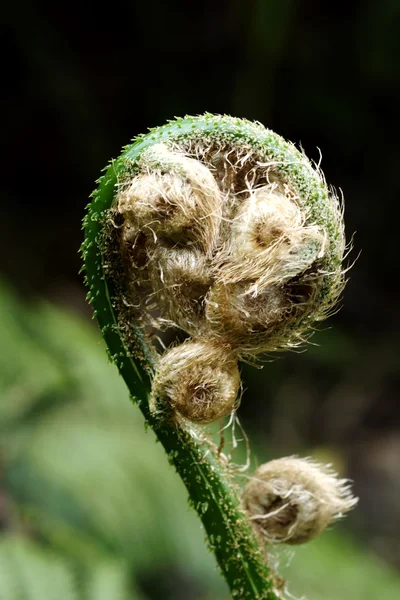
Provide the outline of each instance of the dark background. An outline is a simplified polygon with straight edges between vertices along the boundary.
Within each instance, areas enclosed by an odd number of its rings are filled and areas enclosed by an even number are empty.
[[[90,316],[85,302],[78,251],[82,238],[81,223],[86,203],[103,166],[134,136],[173,117],[210,111],[255,119],[301,146],[317,162],[320,147],[327,181],[343,191],[346,205],[346,225],[348,240],[355,234],[350,263],[361,253],[350,273],[340,312],[328,321],[330,329],[312,338],[321,345],[304,354],[283,357],[260,371],[245,369],[247,393],[240,412],[257,445],[267,444],[272,454],[321,452],[340,466],[343,473],[355,480],[355,493],[361,497],[359,510],[349,519],[355,534],[386,560],[400,568],[400,424],[398,344],[398,229],[399,175],[400,3],[396,0],[337,2],[239,0],[194,2],[154,1],[141,2],[85,3],[73,1],[65,3],[23,1],[6,7],[2,55],[2,145],[7,155],[2,160],[0,223],[0,266],[2,275],[27,300],[41,296]]]

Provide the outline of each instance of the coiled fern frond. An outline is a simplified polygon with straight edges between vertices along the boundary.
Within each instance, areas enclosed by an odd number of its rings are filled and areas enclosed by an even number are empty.
[[[266,552],[243,506],[232,472],[219,448],[196,423],[208,423],[235,412],[239,402],[240,378],[236,361],[253,359],[261,353],[291,348],[303,342],[311,325],[328,315],[343,286],[342,260],[345,247],[341,209],[334,194],[328,189],[320,171],[290,143],[260,125],[244,120],[208,115],[178,119],[135,139],[109,167],[99,182],[85,220],[85,239],[83,251],[89,295],[111,358],[116,363],[130,391],[188,489],[190,499],[203,522],[209,541],[234,598],[275,600],[282,595],[282,582],[269,566]],[[173,328],[180,330],[190,339],[165,351],[158,333]],[[345,498],[338,510],[344,512],[354,504]]]

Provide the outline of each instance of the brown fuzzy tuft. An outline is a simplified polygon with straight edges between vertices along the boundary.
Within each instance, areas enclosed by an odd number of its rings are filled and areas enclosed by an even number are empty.
[[[209,423],[232,413],[237,407],[240,384],[240,377],[237,361],[229,350],[221,346],[214,345],[204,341],[192,342],[190,341],[171,349],[164,354],[159,362],[152,390],[154,404],[162,410],[166,407],[170,407],[180,415],[192,422],[204,424]]]
[[[260,466],[246,486],[243,495],[243,504],[257,530],[268,543],[276,543],[299,544],[304,543],[316,537],[333,521],[338,519],[355,506],[358,500],[352,496],[347,480],[340,479],[326,467],[308,459],[289,457],[271,461]]]
[[[118,195],[118,210],[129,222],[135,228],[152,234],[155,242],[159,239],[171,245],[188,246],[196,245],[206,253],[210,253],[215,245],[222,208],[222,198],[217,184],[209,169],[200,163],[181,154],[173,153],[163,144],[155,144],[143,153],[140,160],[141,174],[122,186]]]
[[[212,284],[212,278],[209,271],[207,257],[197,249],[189,248],[167,247],[160,244],[154,252],[150,265],[150,276],[158,304],[164,307],[164,312],[173,326],[176,322],[186,331],[199,335],[204,323],[205,298]]]

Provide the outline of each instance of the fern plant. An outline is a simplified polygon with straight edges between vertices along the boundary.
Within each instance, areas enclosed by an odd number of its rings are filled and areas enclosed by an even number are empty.
[[[83,251],[89,295],[111,358],[117,365],[132,396],[187,487],[191,502],[203,522],[212,549],[234,598],[275,600],[281,596],[283,583],[269,566],[263,541],[303,542],[319,533],[331,520],[355,505],[347,486],[325,470],[305,462],[298,466],[293,460],[281,467],[283,483],[272,469],[259,470],[246,490],[243,504],[232,469],[223,452],[196,423],[205,424],[236,413],[240,384],[237,360],[253,360],[261,353],[290,348],[302,342],[310,325],[326,316],[342,289],[343,225],[336,197],[330,193],[320,172],[292,145],[260,125],[241,120],[207,114],[202,117],[178,119],[137,138],[106,170],[87,212]],[[189,337],[181,344],[166,349],[156,332],[173,328],[183,331]],[[308,507],[311,497],[317,500],[310,511]]]

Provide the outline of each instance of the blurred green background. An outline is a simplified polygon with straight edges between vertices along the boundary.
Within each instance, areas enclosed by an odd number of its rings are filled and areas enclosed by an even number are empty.
[[[253,466],[269,458],[297,453],[332,462],[343,476],[352,478],[360,506],[335,529],[296,551],[277,551],[281,573],[288,575],[290,593],[313,600],[393,600],[400,596],[400,430],[397,273],[398,269],[399,132],[400,46],[400,3],[396,0],[331,3],[293,0],[115,2],[104,10],[99,3],[22,1],[2,10],[2,138],[5,151],[0,190],[0,600],[154,600],[227,600],[229,594],[204,543],[204,531],[188,506],[185,490],[131,402],[114,366],[110,366],[84,298],[78,253],[84,207],[102,168],[130,138],[177,115],[217,112],[255,119],[302,146],[310,157],[321,162],[328,181],[344,191],[348,239],[356,231],[351,262],[361,250],[346,287],[341,311],[317,332],[306,352],[279,356],[259,370],[243,367],[246,391],[239,415],[252,442]]]

